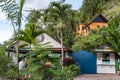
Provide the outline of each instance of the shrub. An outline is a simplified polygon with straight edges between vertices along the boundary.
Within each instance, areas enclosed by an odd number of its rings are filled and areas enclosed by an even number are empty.
[[[74,60],[70,57],[66,58],[65,58],[63,62],[64,67],[65,66],[68,66],[72,64],[75,64]]]
[[[5,76],[6,71],[8,70],[8,65],[10,62],[10,58],[7,57],[5,53],[5,47],[3,46],[1,47],[0,48],[0,74],[1,76]]]

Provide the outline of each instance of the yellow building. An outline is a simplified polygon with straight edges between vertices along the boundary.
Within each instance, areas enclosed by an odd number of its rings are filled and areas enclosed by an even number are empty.
[[[103,15],[99,14],[99,15],[86,25],[80,24],[76,29],[76,35],[78,36],[79,35],[83,35],[83,36],[87,35],[90,31],[90,30],[94,30],[102,27],[107,27],[108,25],[108,21]]]

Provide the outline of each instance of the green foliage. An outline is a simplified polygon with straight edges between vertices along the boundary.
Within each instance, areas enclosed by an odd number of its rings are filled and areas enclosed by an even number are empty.
[[[22,21],[21,23],[22,17],[22,11],[25,1],[26,0],[20,0],[20,3],[18,4],[17,5],[16,0],[0,0],[0,8],[2,9],[2,13],[3,11],[6,15],[8,20],[10,20],[11,23],[14,30],[15,36],[16,34],[17,36],[17,30],[18,32],[21,27],[21,25]],[[18,43],[16,49],[17,61],[17,69],[18,67],[18,54],[19,56],[18,50]],[[18,35],[17,38],[17,44],[19,41]],[[19,76],[19,72],[16,73],[18,73],[17,76],[18,78]]]
[[[116,51],[119,56],[120,54],[120,34],[119,29],[118,25],[119,27],[120,16],[118,16],[111,20],[110,24],[109,22],[109,27],[105,30],[107,31],[107,35],[106,38],[108,43],[111,44],[111,45],[115,51],[115,53]]]
[[[17,12],[19,8],[19,7],[15,1],[16,0],[0,0],[1,5],[0,6],[3,12],[5,12],[6,15],[8,19],[12,20],[13,22],[17,23],[16,19],[18,15]]]
[[[31,51],[31,45],[34,43],[40,42],[37,38],[37,37],[45,32],[45,31],[41,29],[37,29],[36,23],[28,23],[25,28],[25,30],[19,30],[17,33],[17,35],[14,35],[13,39],[14,37],[14,41],[18,41],[17,40],[18,37],[16,36],[19,36],[19,40],[22,41],[23,41],[24,44],[19,44],[19,47],[23,48],[25,46],[29,46]]]
[[[3,77],[7,76],[6,75],[7,70],[8,71],[9,64],[11,61],[12,60],[8,57],[7,56],[5,50],[6,46],[4,44],[1,48],[0,46],[0,75]]]
[[[62,29],[64,26],[65,28],[65,20],[68,16],[68,12],[69,13],[71,9],[71,5],[65,4],[62,3],[64,2],[58,2],[60,1],[56,2],[51,2],[49,6],[45,11],[44,14],[45,14],[44,17],[44,22],[47,23],[51,24],[56,27],[56,28],[58,31]]]
[[[87,23],[97,15],[101,13],[102,13],[102,12],[105,8],[104,4],[105,5],[108,1],[109,0],[84,0],[83,3],[82,7],[80,9],[79,18],[80,16],[80,21],[84,23]]]
[[[119,15],[120,13],[120,4],[119,0],[84,0],[81,8],[80,9],[79,16],[78,16],[80,20],[80,22],[84,23],[85,24],[89,22],[96,16],[99,14],[104,14],[107,18],[111,19],[111,17],[114,17]]]
[[[16,29],[14,28],[17,27],[17,29],[20,28],[21,24],[22,12],[22,10],[25,0],[21,0],[20,3],[20,5],[17,4],[15,0],[0,0],[1,5],[0,6],[2,10],[6,15],[8,19],[9,20],[10,20],[13,26],[15,32]]]
[[[34,10],[30,10],[30,12],[28,16],[26,18],[29,24],[30,23],[37,23],[38,21],[38,19],[42,18],[40,17],[44,15],[43,14],[42,12],[44,11],[40,10],[38,10],[32,9]]]
[[[102,39],[102,35],[94,34],[90,34],[86,36],[81,36],[78,38],[78,42],[77,40],[73,46],[72,47],[73,52],[74,51],[81,50],[93,51],[94,49],[95,48],[99,46],[104,43],[104,39]]]
[[[75,33],[76,21],[77,23],[76,17],[77,11],[72,10],[71,8],[72,6],[68,4],[65,4],[64,1],[60,1],[56,2],[51,2],[48,8],[45,10],[44,15],[44,23],[45,23],[47,27],[46,30],[47,30],[49,34],[53,36],[59,40],[61,40],[61,35],[60,37],[61,30],[63,33],[63,40],[64,44],[71,47],[72,43],[73,44]]]
[[[27,71],[27,73],[32,75],[33,76],[29,79],[39,80],[37,79],[42,80],[45,78],[47,78],[46,74],[47,76],[48,74],[48,78],[51,77],[50,71],[52,67],[54,70],[54,66],[46,66],[45,63],[49,61],[50,62],[53,64],[55,64],[53,63],[57,61],[48,56],[49,53],[50,55],[51,51],[49,51],[44,48],[42,47],[44,46],[40,47],[35,48],[35,50],[30,52],[31,53],[27,53],[26,55],[27,61],[26,60],[27,66],[26,73]]]
[[[65,66],[63,70],[62,71],[64,78],[63,80],[74,80],[74,77],[78,75],[80,72],[79,73],[80,69],[78,65],[77,67],[75,64],[73,64],[69,66]]]
[[[71,5],[68,5],[68,4],[64,4],[60,2],[51,2],[48,8],[45,10],[45,13],[46,15],[44,16],[45,21],[49,21],[50,20],[51,21],[51,20],[55,22],[55,19],[58,23],[60,20],[64,20],[67,17],[67,13],[66,12],[69,12],[69,10],[71,9]],[[55,13],[54,12],[55,12]],[[54,13],[54,14],[53,13]],[[50,18],[50,19],[49,18]]]
[[[6,50],[6,46],[10,44],[11,44],[10,40],[9,42],[5,42],[0,48],[0,74],[3,80],[11,79],[14,80],[15,79],[16,80],[18,77],[18,69],[16,65],[14,65],[13,61],[12,63],[12,58],[7,56],[6,52],[7,53],[5,50]]]
[[[29,75],[30,73],[31,77],[26,79],[29,80],[70,80],[68,79],[73,80],[74,76],[75,76],[78,74],[79,68],[75,66],[77,65],[71,65],[67,67],[67,65],[63,70],[61,69],[60,60],[58,58],[54,58],[50,56],[47,55],[50,54],[56,54],[54,53],[53,53],[45,48],[48,45],[44,44],[46,45],[41,45],[35,44],[36,46],[35,45],[35,50],[30,52],[23,56],[26,56],[26,62],[27,66],[26,70],[21,73],[21,74],[25,74]],[[50,62],[50,64],[46,65],[46,62]]]
[[[13,79],[13,80],[18,78],[18,70],[17,66],[13,65],[14,64],[8,63],[10,64],[6,72],[5,73],[5,78],[12,79]]]
[[[80,70],[80,68],[74,64],[73,64],[69,66],[65,66],[64,69],[60,69],[59,65],[58,67],[57,65],[56,69],[49,68],[46,73],[49,75],[50,75],[52,76],[47,79],[44,78],[43,80],[74,80],[74,77],[78,75]],[[46,74],[46,76],[47,76],[47,75]]]
[[[69,14],[68,12],[68,17],[64,20],[67,20],[65,22],[66,26],[67,27],[63,28],[63,40],[65,45],[70,47],[71,48],[75,40],[76,30],[76,26],[77,26],[79,22],[78,15],[77,17],[78,12],[73,10],[70,10]],[[67,34],[66,35],[66,33],[67,33]]]
[[[18,35],[19,35],[19,39],[25,41],[29,43],[35,42],[36,37],[43,33],[45,31],[41,30],[37,30],[36,28],[36,24],[34,23],[29,23],[28,25],[27,23],[25,30],[19,30]],[[15,38],[16,38],[16,37],[15,36]]]
[[[120,1],[118,0],[110,0],[109,2],[108,0],[108,4],[107,2],[105,6],[106,8],[107,9],[103,10],[103,14],[109,19],[111,19],[111,17],[114,17],[119,16],[120,12]]]

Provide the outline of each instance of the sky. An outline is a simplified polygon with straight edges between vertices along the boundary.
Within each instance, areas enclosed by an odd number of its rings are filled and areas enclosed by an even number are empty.
[[[4,13],[3,12],[2,13],[0,9],[0,43],[4,43],[2,42],[9,40],[13,33],[13,28],[11,24],[6,18]],[[24,7],[23,11],[24,10],[37,9],[35,10],[39,9],[43,9],[47,8],[50,2],[55,1],[60,1],[58,0],[26,0]],[[72,9],[78,10],[81,6],[83,1],[84,0],[66,0],[65,3],[70,4],[72,5]],[[27,12],[23,12],[23,17],[27,16],[28,13]],[[24,21],[22,21],[22,28],[24,28],[24,25],[27,23]],[[19,2],[19,0],[15,0],[18,2]]]

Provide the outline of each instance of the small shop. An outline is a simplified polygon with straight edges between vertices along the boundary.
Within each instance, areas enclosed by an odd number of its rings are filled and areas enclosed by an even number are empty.
[[[115,73],[113,74],[117,73],[117,72],[119,68],[119,59],[118,59],[116,54],[113,49],[112,49],[110,45],[104,44],[106,45],[103,45],[98,48],[97,48],[94,50],[96,54],[97,58],[97,73]]]

